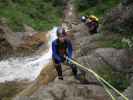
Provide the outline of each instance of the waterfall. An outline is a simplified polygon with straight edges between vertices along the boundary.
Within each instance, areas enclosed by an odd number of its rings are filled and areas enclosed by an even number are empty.
[[[0,62],[0,82],[10,81],[17,80],[26,80],[24,79],[30,80],[34,80],[39,74],[43,67],[45,67],[46,63],[47,65],[51,59],[52,55],[52,51],[51,46],[52,41],[57,38],[56,35],[56,33],[57,27],[54,27],[50,32],[50,37],[48,43],[49,46],[48,51],[43,53],[42,56],[36,55],[37,56],[27,57],[23,57],[11,58],[1,61]]]

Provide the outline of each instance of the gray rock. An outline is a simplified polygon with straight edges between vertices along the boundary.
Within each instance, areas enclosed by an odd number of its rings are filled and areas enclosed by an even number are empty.
[[[103,34],[95,34],[91,36],[86,36],[86,35],[83,37],[77,37],[75,41],[76,41],[76,45],[79,45],[76,47],[80,49],[76,50],[76,54],[75,57],[77,58],[78,57],[85,56],[92,53],[92,51],[98,48],[98,46],[96,42],[101,39],[103,38]]]
[[[133,8],[133,4],[132,0],[123,0],[122,5],[121,4],[114,8],[103,17],[102,25],[101,29],[105,31],[104,32],[106,31],[115,33],[119,33],[128,34],[133,32],[132,26],[133,26],[132,24],[133,20],[132,21],[133,11],[132,13]]]
[[[89,36],[89,32],[87,27],[86,27],[84,23],[81,23],[81,24],[74,26],[73,25],[73,30],[74,30],[78,33],[74,34],[76,38],[77,37],[82,37],[86,36],[84,35]]]
[[[84,66],[95,71],[95,73],[97,69],[101,69],[103,65],[104,66],[109,66],[107,65],[103,62],[101,58],[97,57],[96,56],[92,54],[92,55],[80,57],[78,60],[79,63]],[[90,82],[94,82],[99,83],[96,78],[92,73],[88,72],[86,72],[86,79]]]
[[[112,48],[100,48],[96,50],[95,49],[95,54],[100,57],[101,57],[101,59],[109,65],[113,67],[111,68],[113,68],[119,71],[124,71],[122,72],[127,71],[131,68],[132,63],[131,65],[130,58],[128,52],[128,50],[124,49],[119,50]]]
[[[78,52],[78,49],[77,52],[80,55],[75,57],[79,57],[75,59],[81,64],[90,69],[92,69],[95,71],[98,69],[102,69],[102,66],[105,66],[115,68],[115,69],[124,71],[125,69],[129,70],[130,64],[129,60],[128,51],[124,50],[125,49],[119,50],[111,48],[106,48],[96,49],[96,45],[92,43],[94,42],[100,39],[101,39],[101,35],[97,34],[90,36],[82,23],[81,27],[79,23],[79,26],[75,27],[74,25],[69,25],[70,28],[75,28],[74,31],[79,33],[74,34],[75,41],[75,45],[80,47]],[[62,81],[57,78],[52,82],[47,85],[49,86],[40,86],[40,88],[31,95],[24,98],[21,96],[17,96],[19,97],[12,100],[33,100],[31,99],[40,100],[110,100],[110,97],[108,97],[104,90],[101,86],[94,84],[96,85],[88,84],[84,85],[79,82],[80,81],[75,80],[73,76],[72,77],[72,73],[71,69],[66,66],[63,66],[63,70],[64,80]],[[104,22],[106,25],[106,22],[108,19],[111,20],[111,23],[109,20],[109,24],[111,25],[107,25],[107,28],[112,29],[111,26],[116,25],[117,27],[115,28],[119,28],[118,25],[121,24],[118,19],[122,10],[121,9],[119,13],[115,12],[115,14],[118,15],[114,18],[110,19],[110,15],[107,20],[106,18]],[[86,76],[87,80],[88,80],[92,82],[97,82],[96,78],[90,73],[87,73]],[[70,24],[72,23],[67,16],[66,17],[68,24]],[[117,19],[118,24],[114,24],[113,21],[114,23],[116,18]],[[132,93],[131,91],[133,88],[125,90],[128,91]]]
[[[41,88],[37,90],[39,91],[37,91],[31,96],[26,98],[26,99],[24,98],[23,100],[34,100],[32,99],[36,98],[36,100],[89,100],[87,99],[92,100],[90,99],[95,100],[100,100],[98,99],[94,98],[97,97],[102,98],[101,100],[110,100],[105,92],[102,87],[93,85],[85,85],[77,84],[69,82],[60,81],[59,83],[59,81],[57,82],[49,84],[47,87],[39,87]],[[22,98],[21,97],[19,98],[13,99],[16,100],[22,100]]]

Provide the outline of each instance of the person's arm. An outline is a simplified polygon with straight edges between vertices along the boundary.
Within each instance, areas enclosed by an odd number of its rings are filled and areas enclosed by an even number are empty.
[[[57,54],[56,43],[54,42],[52,42],[52,49],[53,55],[56,60],[58,60],[58,62],[61,62],[61,57]]]
[[[67,44],[67,55],[69,58],[73,58],[72,57],[73,50],[72,45],[70,41],[68,41]]]

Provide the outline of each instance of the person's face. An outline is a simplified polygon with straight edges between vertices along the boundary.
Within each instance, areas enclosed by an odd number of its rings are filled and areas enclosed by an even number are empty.
[[[59,41],[61,42],[65,42],[63,41],[67,38],[64,36],[59,36]]]

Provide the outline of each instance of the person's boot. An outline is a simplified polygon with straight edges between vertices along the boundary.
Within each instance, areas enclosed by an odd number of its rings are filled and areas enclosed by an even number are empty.
[[[61,65],[59,64],[58,66],[58,63],[55,67],[58,74],[58,78],[59,80],[63,80],[62,71]]]
[[[63,76],[58,76],[59,81],[60,80],[63,80]]]
[[[79,79],[77,72],[77,67],[73,64],[71,64],[72,71],[75,78],[75,79]]]

